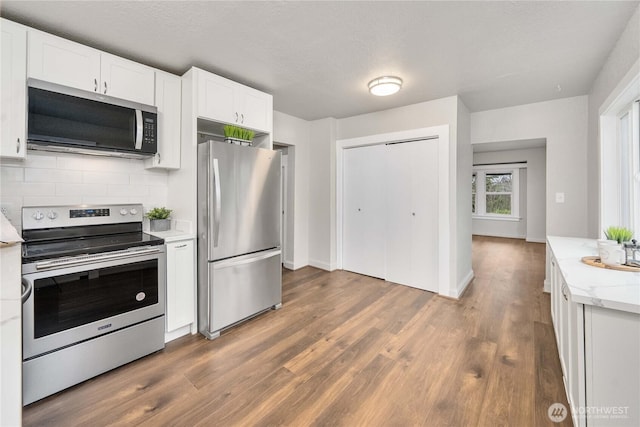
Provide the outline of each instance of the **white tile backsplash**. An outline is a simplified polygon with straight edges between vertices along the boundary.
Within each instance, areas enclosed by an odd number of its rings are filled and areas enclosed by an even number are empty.
[[[25,168],[24,173],[24,182],[43,182],[66,183],[79,183],[82,179],[82,172],[73,170],[48,169],[30,168]]]
[[[84,171],[82,173],[82,182],[87,183],[103,183],[107,182],[111,184],[130,184],[130,175],[126,173],[108,172]]]
[[[143,203],[145,211],[157,206],[167,206],[168,172],[160,170],[144,170],[144,160],[118,158],[67,153],[57,153],[28,150],[25,161],[7,160],[0,160],[0,203],[11,205],[14,225],[21,229],[21,206],[40,206],[53,205]]]

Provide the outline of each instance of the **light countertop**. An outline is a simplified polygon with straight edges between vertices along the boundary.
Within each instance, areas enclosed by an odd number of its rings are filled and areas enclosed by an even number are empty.
[[[598,256],[597,241],[593,239],[575,238],[548,236],[547,241],[552,252],[557,261],[560,270],[566,282],[573,301],[578,303],[608,308],[640,314],[640,272],[619,271],[591,266],[582,262],[581,258],[585,256]]]
[[[196,238],[195,234],[178,230],[172,230],[165,231],[160,232],[152,231],[146,231],[147,233],[160,238],[164,239],[167,243],[184,240],[194,239]]]

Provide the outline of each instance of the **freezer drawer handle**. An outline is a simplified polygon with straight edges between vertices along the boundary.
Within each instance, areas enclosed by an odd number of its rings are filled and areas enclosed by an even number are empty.
[[[239,259],[231,259],[220,261],[214,263],[214,269],[218,269],[247,264],[266,259],[282,254],[280,249],[276,249],[263,253],[257,254],[256,256]]]

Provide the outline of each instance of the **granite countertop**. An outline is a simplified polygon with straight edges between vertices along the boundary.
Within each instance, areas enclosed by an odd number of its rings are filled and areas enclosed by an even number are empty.
[[[619,271],[591,266],[582,262],[581,258],[585,256],[598,256],[597,241],[593,239],[575,238],[548,236],[547,241],[554,256],[574,302],[640,314],[640,272]]]

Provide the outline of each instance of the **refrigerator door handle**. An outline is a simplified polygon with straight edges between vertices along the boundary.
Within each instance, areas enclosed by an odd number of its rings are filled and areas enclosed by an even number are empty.
[[[219,235],[220,224],[221,208],[221,194],[220,177],[218,159],[214,158],[213,161],[214,183],[215,191],[215,205],[214,222],[213,226],[214,234],[213,241],[214,239],[214,247],[218,247]]]
[[[219,269],[231,267],[239,265],[247,264],[266,259],[282,254],[280,249],[273,249],[265,252],[243,256],[214,262],[213,265],[214,269]]]

